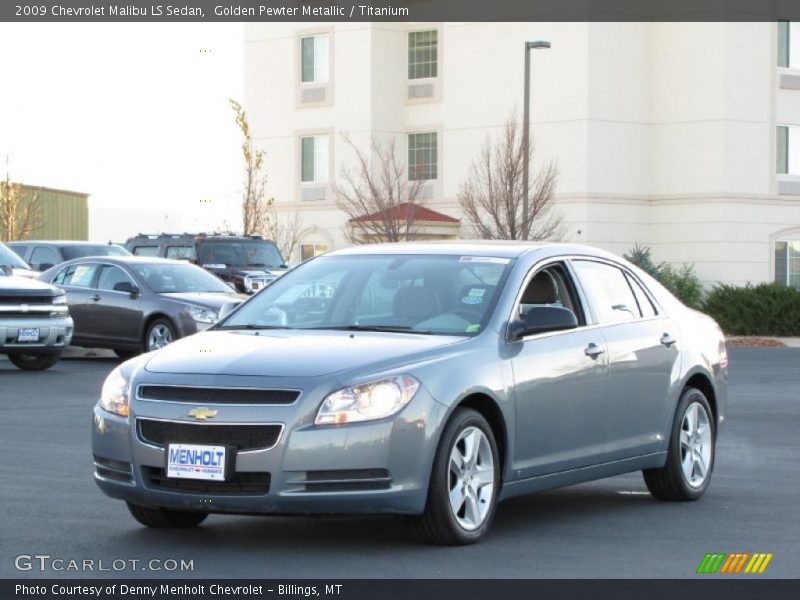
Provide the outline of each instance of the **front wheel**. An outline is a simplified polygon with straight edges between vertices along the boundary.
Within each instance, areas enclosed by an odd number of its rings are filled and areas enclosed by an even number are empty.
[[[643,470],[644,479],[648,489],[654,497],[660,500],[671,501],[691,501],[699,499],[708,488],[714,464],[716,433],[713,413],[705,396],[699,389],[687,388],[683,393],[678,404],[671,434],[666,464],[663,468]]]
[[[477,542],[486,535],[495,513],[500,478],[499,455],[493,432],[483,415],[471,409],[458,409],[447,424],[435,456],[426,506],[422,515],[413,518],[419,534],[425,541],[441,545],[464,545]]]
[[[127,503],[128,508],[133,517],[141,524],[153,528],[188,528],[197,526],[207,518],[208,514],[203,512],[196,512],[177,510],[155,507],[150,507]]]
[[[148,352],[160,349],[173,342],[178,337],[174,325],[168,320],[164,318],[156,318],[149,326],[145,334],[145,351]]]
[[[37,371],[41,370],[45,370],[53,366],[60,360],[61,352],[38,353],[26,352],[14,353],[8,355],[10,362],[20,369]]]

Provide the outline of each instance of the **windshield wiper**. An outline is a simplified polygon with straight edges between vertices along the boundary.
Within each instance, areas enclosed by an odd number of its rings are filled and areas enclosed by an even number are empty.
[[[331,330],[354,331],[377,332],[396,332],[403,333],[424,334],[429,335],[435,333],[430,330],[416,330],[409,326],[389,325],[367,325],[349,324],[351,325],[338,326],[320,327],[308,328],[315,330]]]
[[[243,325],[222,325],[217,327],[217,329],[222,330],[226,329],[231,330],[231,329],[252,330],[263,330],[278,329],[282,330],[293,329],[292,327],[286,326],[264,325],[248,324]]]

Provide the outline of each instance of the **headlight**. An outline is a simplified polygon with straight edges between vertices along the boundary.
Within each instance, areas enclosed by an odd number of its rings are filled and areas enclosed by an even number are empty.
[[[129,383],[122,374],[120,368],[116,367],[107,377],[103,385],[99,404],[105,411],[125,417],[129,416]]]
[[[57,296],[53,297],[52,302],[53,305],[65,305],[67,304],[66,295],[62,294]]]
[[[210,309],[199,307],[191,307],[188,309],[192,318],[197,322],[213,324],[218,320],[218,313]]]
[[[330,394],[323,402],[317,414],[315,421],[316,425],[359,422],[384,418],[396,414],[411,400],[419,387],[419,382],[411,376],[401,375],[396,377],[342,389]]]

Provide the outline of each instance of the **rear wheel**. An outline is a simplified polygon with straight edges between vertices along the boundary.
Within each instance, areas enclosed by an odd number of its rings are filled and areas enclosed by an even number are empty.
[[[713,413],[705,396],[699,389],[687,388],[683,393],[679,402],[671,434],[666,464],[662,468],[643,471],[645,483],[653,496],[660,500],[673,501],[692,501],[700,498],[709,485],[714,463],[716,433]]]
[[[471,409],[458,409],[446,426],[435,457],[425,510],[422,515],[412,518],[420,535],[425,541],[441,545],[462,545],[475,543],[485,536],[494,516],[499,488],[499,454],[493,433],[488,423],[480,413]]]
[[[177,510],[154,507],[149,507],[127,503],[128,508],[133,517],[141,524],[153,528],[188,528],[197,526],[207,518],[208,513]]]
[[[39,353],[23,352],[21,353],[13,353],[8,355],[9,360],[17,367],[23,370],[31,370],[35,371],[48,369],[56,364],[60,358],[61,352]]]

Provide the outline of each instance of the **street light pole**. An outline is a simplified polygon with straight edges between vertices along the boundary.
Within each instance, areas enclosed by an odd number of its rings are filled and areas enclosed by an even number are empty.
[[[523,113],[523,150],[524,154],[523,175],[523,203],[522,226],[524,228],[527,222],[529,213],[529,153],[530,143],[529,144],[530,117],[530,49],[550,49],[551,43],[547,41],[525,42],[524,104]]]

